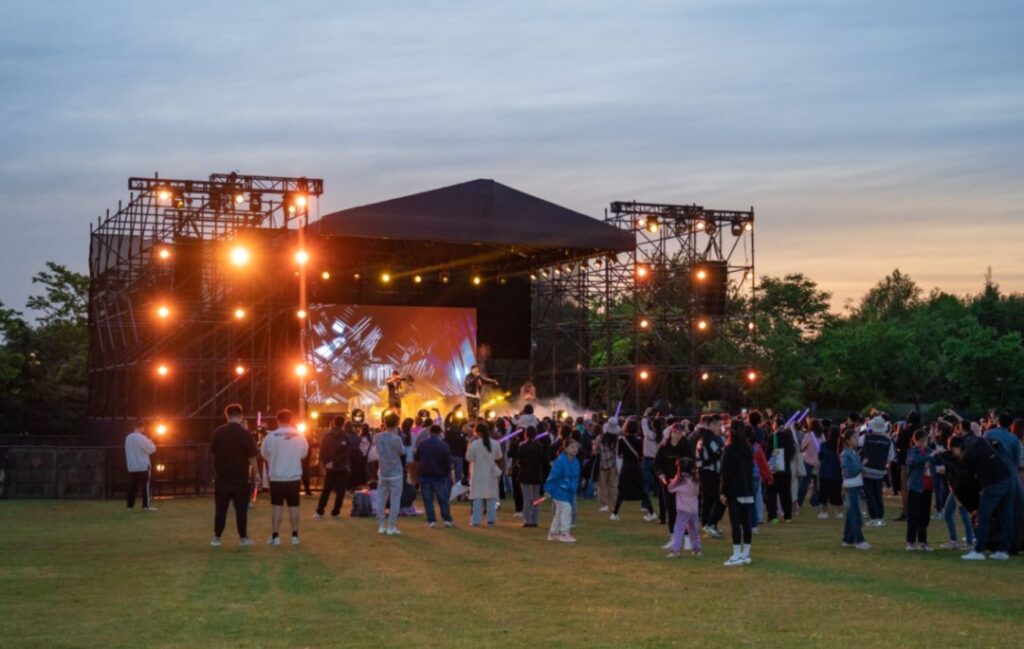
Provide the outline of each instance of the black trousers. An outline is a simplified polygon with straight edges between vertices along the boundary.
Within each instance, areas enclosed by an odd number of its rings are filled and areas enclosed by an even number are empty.
[[[867,505],[869,519],[876,520],[884,518],[883,479],[863,478],[863,487]]]
[[[515,512],[519,513],[523,512],[524,506],[524,500],[518,477],[518,475],[512,475],[512,488],[515,507]]]
[[[306,495],[312,495],[311,485],[310,458],[308,453],[307,456],[301,460],[301,465],[302,469],[301,480],[304,491]]]
[[[716,471],[708,471],[701,468],[700,475],[701,490],[700,494],[701,502],[701,522],[703,526],[717,526],[724,513],[719,497],[720,493],[720,474]]]
[[[349,482],[349,474],[346,472],[339,472],[327,471],[316,510],[317,514],[323,515],[324,513],[332,492],[335,493],[335,498],[334,505],[331,512],[331,516],[338,516],[343,506],[345,493]]]
[[[927,530],[930,519],[932,491],[917,492],[908,489],[908,505],[906,514],[907,520],[907,532],[906,539],[907,543],[922,543],[927,544]]]
[[[470,422],[474,422],[479,414],[480,404],[481,403],[479,398],[467,397],[467,416]]]
[[[728,510],[731,529],[732,541],[733,545],[747,544],[751,544],[752,540],[752,523],[753,505],[751,504],[738,503],[735,499],[729,499],[728,506]]]
[[[215,485],[215,508],[214,535],[219,538],[223,533],[226,523],[227,513],[229,505],[233,504],[235,512],[237,530],[240,539],[247,537],[247,524],[248,506],[250,495],[250,483],[246,481],[226,481],[216,480]]]
[[[785,520],[790,520],[792,517],[793,502],[791,490],[791,483],[792,477],[791,472],[773,473],[773,484],[767,488],[768,500],[767,499],[768,516],[768,520],[773,520],[777,518],[778,512],[778,501],[781,501],[782,511]]]
[[[149,476],[149,470],[136,472],[129,472],[129,482],[127,496],[127,506],[129,509],[134,507],[137,493],[141,486],[142,496],[142,504],[143,508],[149,507],[150,501]]]

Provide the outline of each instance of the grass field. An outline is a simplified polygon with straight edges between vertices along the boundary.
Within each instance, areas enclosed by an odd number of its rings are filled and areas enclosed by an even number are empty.
[[[720,565],[731,549],[727,541],[707,541],[703,558],[664,559],[664,528],[642,521],[636,504],[624,505],[623,520],[613,524],[589,502],[582,503],[577,545],[545,542],[545,530],[524,530],[505,512],[495,529],[468,528],[468,508],[456,507],[456,530],[426,530],[421,519],[401,519],[402,537],[379,538],[371,519],[312,521],[313,502],[303,500],[302,546],[265,546],[270,512],[264,500],[251,517],[251,532],[259,545],[238,549],[231,519],[223,548],[211,548],[212,499],[160,500],[157,514],[126,513],[121,502],[7,501],[0,503],[0,647],[105,647],[543,647],[816,646],[1024,646],[1024,561],[965,563],[953,552],[905,553],[901,525],[866,531],[875,548],[866,553],[838,547],[842,522],[805,515],[790,526],[764,527],[755,540],[752,565],[729,570]],[[934,546],[944,539],[944,527],[932,522]]]

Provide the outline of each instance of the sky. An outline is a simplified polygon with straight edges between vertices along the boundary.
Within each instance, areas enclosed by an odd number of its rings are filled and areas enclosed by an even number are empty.
[[[19,309],[33,290],[31,278],[49,259],[86,272],[89,222],[127,196],[129,176],[204,178],[214,171],[325,178],[322,213],[477,178],[489,178],[596,217],[615,200],[701,204],[714,209],[756,209],[757,275],[804,272],[833,294],[833,307],[841,310],[897,266],[924,287],[965,294],[980,290],[987,266],[1006,291],[1024,291],[1024,38],[1024,3],[1016,1],[824,0],[587,1],[245,2],[203,1],[3,0],[0,17],[0,302]]]

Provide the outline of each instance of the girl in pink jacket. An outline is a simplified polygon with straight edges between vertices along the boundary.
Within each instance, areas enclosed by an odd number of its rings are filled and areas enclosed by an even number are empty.
[[[695,477],[696,465],[692,459],[683,457],[676,461],[677,473],[667,487],[668,492],[675,494],[675,505],[677,512],[676,520],[672,535],[669,558],[678,558],[682,547],[684,532],[689,537],[693,550],[693,557],[701,556],[702,550],[699,528],[699,509],[698,498],[700,487],[699,480]]]

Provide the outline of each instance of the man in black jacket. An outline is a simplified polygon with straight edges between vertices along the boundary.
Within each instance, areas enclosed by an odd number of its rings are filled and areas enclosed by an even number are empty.
[[[448,444],[441,438],[441,426],[434,424],[429,427],[429,437],[414,450],[414,458],[418,463],[420,484],[426,512],[427,527],[436,528],[436,519],[434,509],[434,496],[436,495],[445,527],[454,527],[449,506],[449,481],[452,470],[452,456]]]
[[[524,508],[524,520],[523,527],[532,528],[539,526],[539,508],[532,503],[539,498],[541,487],[545,479],[545,451],[541,444],[535,439],[537,432],[534,426],[527,426],[523,434],[523,439],[519,445],[516,459],[519,485],[522,492]]]
[[[967,560],[984,560],[993,515],[999,514],[1000,538],[997,549],[989,558],[999,560],[1007,560],[1013,531],[1014,514],[1015,478],[998,452],[984,438],[976,437],[969,440],[959,437],[952,437],[949,444],[950,451],[959,462],[964,472],[975,479],[982,487],[975,534],[975,548],[960,558]]]
[[[235,403],[227,406],[224,411],[228,422],[217,428],[212,434],[209,451],[214,455],[215,475],[215,533],[211,545],[220,546],[229,504],[233,504],[236,516],[236,523],[240,545],[247,546],[253,543],[247,534],[247,520],[249,496],[249,477],[250,459],[256,456],[258,451],[250,434],[243,425],[243,411],[241,405]]]
[[[332,492],[336,494],[334,504],[331,513],[332,518],[338,519],[343,506],[345,493],[349,485],[350,467],[350,459],[353,448],[358,448],[358,441],[353,447],[353,439],[344,431],[345,419],[343,415],[338,415],[332,421],[332,427],[321,440],[319,458],[325,472],[324,482],[316,511],[314,515],[314,519],[322,519]]]

